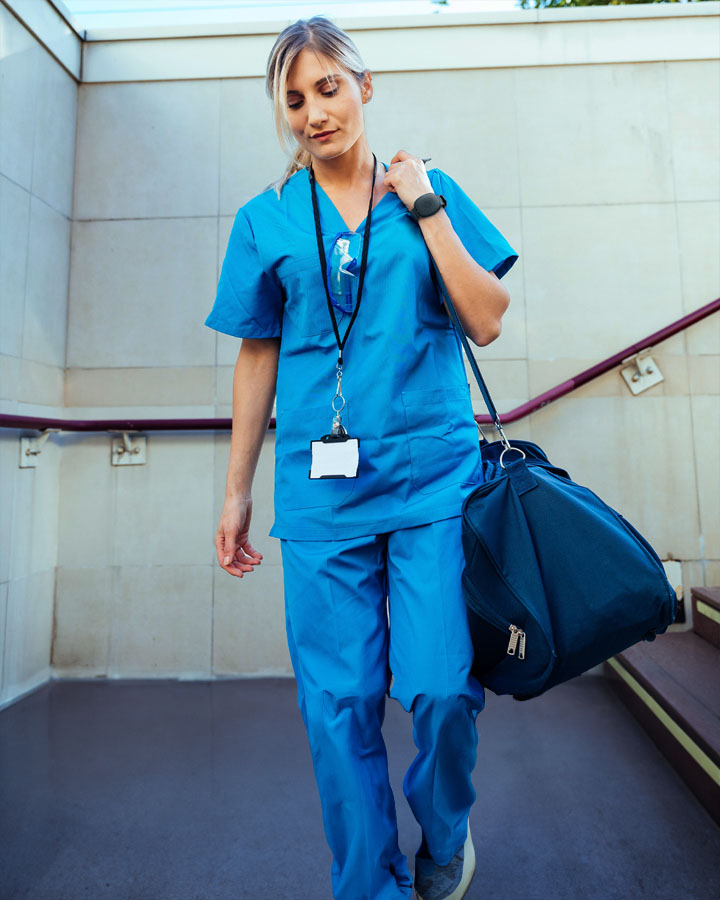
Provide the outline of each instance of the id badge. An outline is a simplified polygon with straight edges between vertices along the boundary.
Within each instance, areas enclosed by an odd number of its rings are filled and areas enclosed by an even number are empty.
[[[346,434],[324,434],[320,440],[310,440],[312,459],[309,475],[309,479],[328,478],[357,478],[359,458],[359,438],[353,438]]]

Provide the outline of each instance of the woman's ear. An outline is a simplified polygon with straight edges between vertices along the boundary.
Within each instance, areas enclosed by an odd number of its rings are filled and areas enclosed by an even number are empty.
[[[361,90],[362,102],[369,102],[373,95],[372,74],[369,70],[365,70],[365,73],[363,83]]]

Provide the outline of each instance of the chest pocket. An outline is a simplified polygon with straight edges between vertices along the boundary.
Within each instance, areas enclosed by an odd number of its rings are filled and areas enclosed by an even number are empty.
[[[317,252],[313,254],[297,257],[282,263],[277,268],[277,273],[285,289],[286,296],[285,315],[289,316],[295,328],[300,335],[307,337],[333,332],[333,328],[322,278],[322,272]],[[346,330],[351,315],[334,308],[341,339]]]
[[[464,386],[424,389],[401,392],[406,422],[412,481],[415,488],[424,493],[433,493],[454,484],[472,482],[476,475],[476,467],[479,463],[479,437],[473,414],[468,388]]]
[[[278,509],[289,510],[317,507],[333,507],[345,500],[354,490],[358,478],[332,478],[310,479],[309,474],[312,458],[310,442],[330,432],[333,414],[329,401],[321,405],[306,406],[284,411],[277,410],[276,430],[275,503]],[[347,399],[342,414],[342,423],[352,436],[352,420]]]

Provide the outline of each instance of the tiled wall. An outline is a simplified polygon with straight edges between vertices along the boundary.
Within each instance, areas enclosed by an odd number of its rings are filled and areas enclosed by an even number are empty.
[[[4,6],[0,4],[0,410],[4,413],[57,416],[63,414],[67,311],[77,99],[77,82]],[[58,522],[61,439],[52,436],[44,443],[37,467],[19,468],[19,434],[35,432],[0,429],[0,704],[46,681],[50,674],[56,567],[58,560]]]
[[[712,59],[421,71],[374,71],[375,96],[365,112],[370,145],[387,162],[400,147],[426,157],[454,176],[518,250],[520,259],[504,280],[512,298],[500,339],[475,353],[501,414],[720,295],[720,175],[718,171],[720,64]],[[68,417],[231,416],[233,366],[241,342],[205,327],[235,210],[284,169],[261,76],[80,84],[63,415]],[[267,433],[254,485],[253,544],[265,554],[262,566],[240,581],[218,567],[212,541],[222,503],[230,433],[149,433],[145,466],[111,467],[109,434],[63,436],[59,491],[60,517],[53,667],[57,675],[213,677],[291,671],[285,636],[279,541],[268,536],[272,513],[274,432]],[[716,316],[653,348],[665,381],[634,398],[616,370],[505,429],[508,436],[534,439],[560,465],[626,515],[651,541],[662,557],[683,560],[683,587],[720,583],[720,317]],[[29,328],[28,347],[52,339]],[[13,559],[38,559],[15,542]],[[468,367],[476,408],[485,411]]]

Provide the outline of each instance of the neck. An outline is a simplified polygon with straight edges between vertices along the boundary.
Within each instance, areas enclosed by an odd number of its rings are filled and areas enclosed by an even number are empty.
[[[317,182],[324,190],[337,191],[351,190],[361,187],[367,187],[367,183],[372,179],[374,162],[371,150],[363,133],[360,138],[347,150],[339,156],[328,159],[313,157],[312,162],[313,173]],[[376,182],[384,168],[378,159],[377,166]]]

